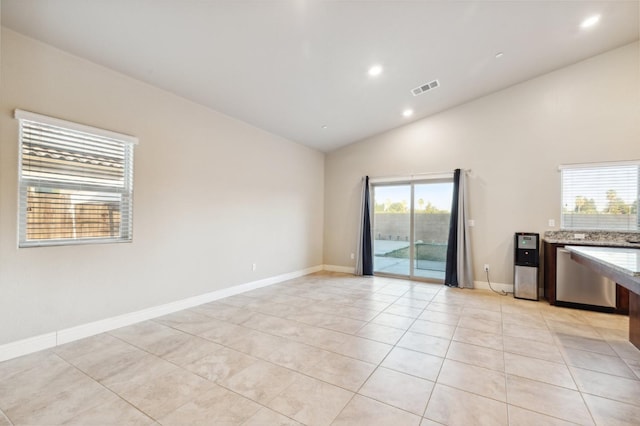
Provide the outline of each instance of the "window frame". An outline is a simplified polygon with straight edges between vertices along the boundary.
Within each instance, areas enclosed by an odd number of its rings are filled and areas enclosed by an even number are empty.
[[[636,203],[640,204],[640,160],[631,160],[627,161],[615,161],[609,162],[587,163],[570,164],[560,165],[558,169],[560,176],[560,230],[571,232],[577,231],[600,232],[611,232],[615,233],[619,232],[636,234],[640,233],[640,214],[638,214],[638,206],[636,206],[636,214],[635,229],[626,229],[616,228],[575,226],[573,227],[566,224],[565,215],[565,190],[564,173],[565,171],[585,169],[593,170],[620,167],[637,167],[636,181]],[[599,213],[599,215],[603,215],[607,213]]]
[[[13,117],[19,121],[19,132],[18,143],[19,147],[18,164],[18,205],[17,214],[18,248],[50,246],[119,243],[133,242],[133,186],[134,164],[134,147],[139,141],[137,137],[81,124],[22,110],[16,109]],[[109,139],[109,143],[122,147],[123,177],[122,185],[90,184],[82,181],[82,174],[76,183],[65,182],[63,178],[59,180],[53,179],[41,179],[31,176],[25,176],[23,169],[23,151],[27,140],[24,136],[24,130],[26,122],[57,128],[73,133],[80,138],[95,137],[103,139]],[[107,197],[111,194],[120,194],[120,199],[117,210],[120,216],[120,223],[117,237],[102,237],[98,236],[86,237],[58,238],[28,239],[27,234],[28,228],[28,190],[34,187],[52,190],[68,190],[72,191],[99,194],[103,197]],[[69,173],[67,177],[78,176]],[[77,230],[74,225],[73,232]]]

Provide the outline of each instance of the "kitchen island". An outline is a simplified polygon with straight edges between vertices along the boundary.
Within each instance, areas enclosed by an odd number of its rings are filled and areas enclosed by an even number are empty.
[[[571,259],[614,281],[629,290],[629,341],[640,350],[640,249],[631,248],[611,247],[565,246],[565,249],[571,253]]]

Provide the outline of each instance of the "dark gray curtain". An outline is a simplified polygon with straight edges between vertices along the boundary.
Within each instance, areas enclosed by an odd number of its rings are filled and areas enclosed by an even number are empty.
[[[451,212],[446,260],[445,273],[445,285],[458,287],[457,266],[457,230],[458,214],[459,178],[461,170],[457,168],[454,172],[453,187],[453,191]]]
[[[468,195],[466,179],[466,173],[460,169],[456,169],[454,173],[454,184],[447,252],[445,272],[445,284],[449,286],[465,288],[474,288],[473,279],[470,236],[467,224],[468,218]]]
[[[358,250],[356,260],[356,264],[355,275],[373,275],[373,254],[371,224],[369,176],[364,176],[363,181],[361,207],[360,226],[358,240]]]

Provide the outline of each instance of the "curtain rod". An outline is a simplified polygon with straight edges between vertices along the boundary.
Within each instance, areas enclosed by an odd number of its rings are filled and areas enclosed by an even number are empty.
[[[444,171],[440,172],[428,172],[406,175],[398,175],[376,176],[369,176],[370,179],[388,179],[405,178],[412,179],[416,177],[424,176],[443,175],[449,174],[453,175],[454,171]],[[466,173],[471,173],[473,169],[460,169]]]

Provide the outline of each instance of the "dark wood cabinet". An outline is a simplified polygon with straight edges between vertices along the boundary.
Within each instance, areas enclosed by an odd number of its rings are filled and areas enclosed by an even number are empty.
[[[557,257],[557,253],[556,249],[568,245],[580,246],[580,244],[551,243],[544,240],[543,247],[543,276],[544,296],[551,305],[556,305],[556,279]],[[624,315],[629,314],[629,290],[622,286],[616,284],[616,306],[615,313]]]

